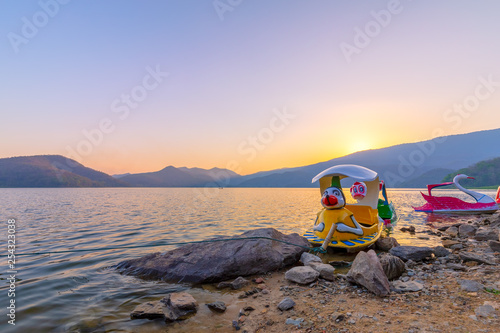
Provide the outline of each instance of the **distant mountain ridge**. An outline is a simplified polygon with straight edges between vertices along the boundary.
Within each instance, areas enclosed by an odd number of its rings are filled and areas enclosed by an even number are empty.
[[[462,181],[461,184],[468,187],[479,187],[492,186],[496,187],[500,185],[500,157],[497,158],[479,162],[473,165],[466,168],[461,169],[449,174],[441,181],[444,182],[448,182],[452,181],[454,177],[458,174],[464,174],[476,178],[472,180],[467,179]]]
[[[431,183],[440,183],[442,179],[455,170],[471,167],[478,162],[478,170],[474,169],[476,173],[500,174],[500,166],[496,162],[491,165],[490,160],[500,157],[500,129],[453,135],[415,143],[407,143],[379,149],[366,150],[315,164],[300,167],[279,169],[259,172],[249,175],[242,176],[228,169],[213,168],[209,170],[204,169],[168,166],[158,171],[133,174],[126,173],[112,177],[106,174],[86,167],[68,158],[57,155],[46,155],[6,158],[0,159],[0,187],[115,187],[119,186],[150,187],[316,187],[318,184],[311,184],[311,179],[320,172],[332,166],[340,164],[354,164],[361,165],[376,171],[389,187],[407,187],[422,188]],[[481,161],[489,162],[488,168],[481,168]],[[491,185],[491,177],[486,182]],[[475,186],[483,186],[476,182]]]
[[[169,166],[161,170],[154,172],[131,174],[120,177],[121,180],[137,187],[201,187],[205,186],[216,187],[224,187],[227,183],[226,179],[241,177],[239,174],[227,169],[213,168],[209,170],[198,168],[192,168],[182,167],[178,168],[171,166]]]
[[[0,159],[0,187],[120,187],[129,185],[104,173],[86,167],[75,161],[59,155],[40,155],[36,156],[31,156],[4,158]]]
[[[440,182],[443,177],[454,170],[467,167],[475,163],[500,156],[500,129],[496,129],[442,137],[415,143],[407,143],[389,147],[358,152],[331,160],[301,167],[279,169],[240,177],[231,180],[231,186],[252,187],[317,187],[310,181],[315,175],[331,166],[339,164],[355,164],[364,166],[379,173],[380,178],[384,180],[389,187],[423,187],[430,182]]]

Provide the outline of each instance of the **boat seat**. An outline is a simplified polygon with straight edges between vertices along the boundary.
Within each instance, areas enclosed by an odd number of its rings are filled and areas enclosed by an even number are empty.
[[[378,210],[374,209],[369,206],[361,205],[346,205],[345,208],[346,208],[352,212],[355,218],[358,222],[359,223],[365,226],[371,226],[378,223]]]

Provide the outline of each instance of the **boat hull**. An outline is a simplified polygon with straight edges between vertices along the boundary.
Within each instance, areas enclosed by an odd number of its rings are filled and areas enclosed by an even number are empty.
[[[368,246],[372,244],[377,241],[380,237],[381,233],[381,225],[377,232],[370,235],[364,236],[357,238],[346,240],[340,240],[332,239],[330,243],[327,245],[328,247],[341,248],[351,249],[356,248],[363,248]],[[323,245],[324,239],[316,236],[313,231],[306,231],[303,235],[303,237],[307,238],[310,243],[314,245]]]
[[[333,233],[331,240],[327,246],[341,248],[364,248],[374,243],[380,236],[383,229],[383,220],[379,218],[377,210],[373,209],[368,206],[352,205],[345,205],[351,212],[352,210],[353,215],[359,223],[363,232],[362,235],[357,235],[353,233],[337,231]],[[322,245],[332,225],[328,223],[323,231],[318,231],[310,230],[305,232],[303,236],[308,239],[311,244],[316,245]]]
[[[419,212],[436,213],[446,213],[465,214],[488,213],[492,213],[496,212],[499,208],[498,204],[494,203],[472,203],[466,202],[454,197],[438,196],[438,197],[426,195],[423,193],[421,193],[424,198],[427,202],[425,205],[418,207],[413,207],[415,211]]]

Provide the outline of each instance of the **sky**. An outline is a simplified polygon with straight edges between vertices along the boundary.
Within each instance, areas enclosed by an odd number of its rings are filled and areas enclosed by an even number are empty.
[[[424,0],[379,1],[217,0],[138,1],[124,0],[42,0],[36,1],[0,0],[0,157],[52,154],[64,155],[94,169],[113,174],[157,171],[169,165],[178,167],[229,168],[241,174],[317,163],[358,151],[432,139],[438,136],[500,128],[500,26],[498,1]]]

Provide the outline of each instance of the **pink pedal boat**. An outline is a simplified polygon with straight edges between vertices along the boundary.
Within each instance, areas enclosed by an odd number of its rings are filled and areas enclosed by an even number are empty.
[[[422,196],[428,202],[421,207],[413,207],[415,211],[419,212],[440,213],[467,213],[471,214],[480,213],[495,213],[499,208],[499,206],[495,200],[487,195],[467,189],[460,185],[459,181],[463,179],[475,179],[464,174],[460,174],[454,177],[453,182],[448,182],[440,184],[435,184],[427,185],[428,191],[428,195],[421,192]],[[449,185],[455,185],[458,189],[474,198],[477,202],[473,203],[469,203],[454,197],[440,196],[432,196],[431,190],[435,188]]]

